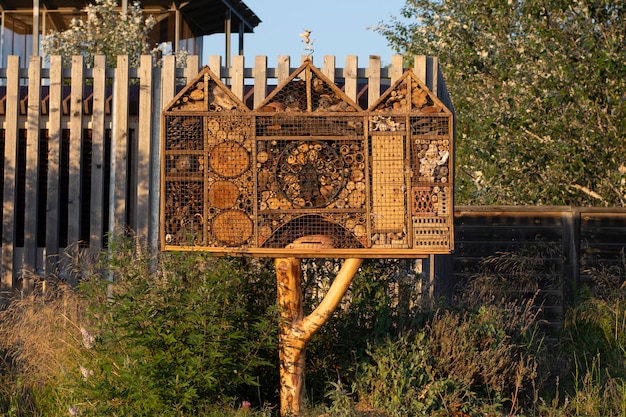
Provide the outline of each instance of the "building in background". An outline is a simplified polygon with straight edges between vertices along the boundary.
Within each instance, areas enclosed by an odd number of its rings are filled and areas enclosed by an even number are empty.
[[[170,43],[173,51],[186,49],[190,54],[203,56],[203,36],[216,34],[224,34],[225,64],[229,66],[232,35],[238,35],[238,53],[243,56],[244,34],[251,33],[261,21],[241,0],[142,0],[141,5],[146,15],[153,15],[157,22],[151,33],[151,40],[153,44]],[[30,56],[40,54],[40,37],[52,31],[62,31],[66,29],[73,18],[85,17],[85,6],[93,1],[87,0],[31,0],[0,0],[0,67],[5,67],[7,55],[20,55],[22,65],[26,65]],[[132,0],[118,0],[120,9],[125,9]]]

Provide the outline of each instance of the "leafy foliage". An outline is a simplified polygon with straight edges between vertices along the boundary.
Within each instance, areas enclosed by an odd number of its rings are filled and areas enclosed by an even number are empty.
[[[313,401],[322,401],[328,387],[328,380],[334,382],[341,378],[349,385],[355,382],[357,370],[356,364],[367,357],[367,343],[376,343],[398,335],[407,330],[423,322],[421,299],[420,277],[414,271],[412,262],[407,260],[396,260],[392,261],[371,259],[364,262],[344,299],[329,322],[314,335],[307,346],[307,359],[306,372],[308,397]],[[316,260],[308,260],[304,269],[304,278],[303,287],[305,307],[312,309],[326,292],[339,265],[335,262]]]
[[[536,324],[530,304],[523,308],[504,309],[499,306],[484,306],[475,311],[460,313],[452,311],[440,312],[430,319],[424,329],[377,345],[369,350],[371,361],[362,364],[359,380],[361,400],[388,411],[392,416],[417,416],[448,415],[471,416],[498,415],[506,410],[512,414],[519,409],[537,378],[537,370],[542,358],[541,338],[534,339]]]
[[[142,252],[131,240],[112,240],[109,251],[96,258],[83,251],[73,255],[68,271],[83,282],[76,290],[59,281],[41,282],[33,295],[16,298],[0,312],[0,416],[74,415],[175,416],[233,416],[268,417],[276,414],[278,378],[277,327],[275,275],[270,262],[215,258],[203,253],[167,253],[157,256]],[[422,296],[422,281],[407,261],[365,261],[344,303],[310,343],[307,355],[307,395],[310,402],[302,417],[334,416],[343,417],[439,416],[472,417],[513,415],[540,416],[623,416],[626,393],[624,362],[624,262],[590,272],[598,285],[590,289],[585,300],[566,320],[562,332],[544,340],[535,301],[526,295],[537,287],[530,275],[545,272],[540,249],[523,252],[519,258],[505,253],[495,261],[494,279],[484,279],[465,289],[472,300],[459,309],[439,305],[434,311]],[[307,261],[303,287],[310,310],[325,293],[337,267],[334,262]],[[493,286],[505,274],[525,278],[514,291],[524,295],[522,303],[500,295],[507,285]]]
[[[626,25],[626,3],[603,0],[574,0],[550,2],[531,0],[487,1],[467,0],[407,0],[400,17],[379,25],[376,30],[386,37],[392,46],[405,55],[427,54],[439,57],[458,118],[456,200],[464,204],[624,205],[626,201],[626,165],[621,157],[626,152],[626,101],[623,94],[626,89]]]
[[[139,1],[130,2],[126,13],[117,10],[117,0],[95,0],[94,4],[89,4],[86,8],[86,19],[72,19],[69,29],[61,32],[53,31],[43,38],[41,42],[43,52],[47,55],[61,55],[68,63],[71,56],[82,55],[90,68],[93,64],[94,55],[103,55],[107,57],[109,65],[116,67],[117,55],[128,55],[130,67],[138,67],[140,55],[151,54],[157,58],[162,54],[168,52],[161,46],[155,47],[149,44],[148,35],[156,23],[154,16],[144,17]],[[183,63],[187,55],[187,51],[181,51],[178,55]]]
[[[103,254],[101,267],[91,269],[100,272],[92,276],[83,276],[81,285],[71,299],[82,314],[66,315],[68,298],[51,298],[43,293],[33,294],[29,305],[16,300],[11,321],[3,313],[1,333],[15,333],[15,337],[0,344],[11,352],[16,365],[34,375],[40,375],[39,368],[45,367],[47,375],[27,382],[38,392],[39,406],[46,415],[67,415],[68,408],[84,415],[168,416],[201,415],[212,407],[232,404],[245,399],[262,403],[275,400],[274,388],[278,380],[277,360],[274,279],[268,280],[263,270],[253,265],[242,266],[241,261],[194,253],[165,253],[157,259],[139,251],[130,241],[112,242],[111,252]],[[20,311],[33,317],[31,324],[20,321],[24,316]],[[22,342],[38,339],[40,343],[27,345]]]

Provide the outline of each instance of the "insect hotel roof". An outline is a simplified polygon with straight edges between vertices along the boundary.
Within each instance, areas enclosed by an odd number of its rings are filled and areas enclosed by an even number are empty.
[[[332,257],[418,257],[436,253],[449,253],[453,248],[452,166],[453,156],[453,113],[408,69],[369,109],[363,110],[308,60],[279,85],[253,110],[249,109],[206,67],[166,107],[163,113],[161,220],[161,243],[164,250],[205,250],[220,254],[261,256]]]

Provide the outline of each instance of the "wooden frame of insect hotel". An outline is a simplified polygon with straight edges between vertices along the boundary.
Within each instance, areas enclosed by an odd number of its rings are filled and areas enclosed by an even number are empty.
[[[326,257],[418,257],[430,254],[449,253],[453,248],[453,114],[409,68],[365,111],[308,60],[272,91],[262,103],[251,110],[231,92],[209,68],[205,67],[164,109],[162,121],[162,139],[161,247],[165,250],[205,250],[220,254],[263,256]]]

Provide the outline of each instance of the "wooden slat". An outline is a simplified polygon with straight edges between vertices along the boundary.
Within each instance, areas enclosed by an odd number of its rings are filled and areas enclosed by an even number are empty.
[[[231,90],[239,100],[244,101],[245,82],[244,65],[244,56],[238,55],[232,57],[231,82]]]
[[[0,289],[0,300],[6,299],[14,289],[14,259],[15,237],[16,233],[15,224],[16,181],[18,130],[17,124],[18,118],[19,99],[18,95],[19,89],[19,56],[8,56],[7,61],[6,98],[4,158],[3,218],[2,235],[2,279]]]
[[[403,55],[393,55],[392,58],[391,64],[389,68],[389,72],[390,84],[394,84],[402,75],[404,71],[403,70]]]
[[[290,74],[290,56],[278,56],[278,62],[276,72],[277,80],[277,84],[280,85],[286,80],[287,80]]]
[[[413,59],[414,63],[413,64],[413,70],[415,74],[418,78],[421,81],[425,84],[427,84],[426,55],[416,55]]]
[[[198,74],[199,66],[199,57],[196,55],[189,55],[187,59],[186,65],[184,71],[184,75],[186,79],[186,83],[193,79]],[[219,70],[215,73],[219,75]],[[219,69],[219,62],[218,67]]]
[[[83,74],[83,56],[75,56],[72,58],[71,75],[70,116],[69,157],[69,164],[68,205],[68,228],[67,233],[68,245],[73,244],[78,242],[80,238],[81,214],[81,162],[83,129],[82,120],[83,90],[84,81]]]
[[[370,56],[369,62],[368,75],[368,107],[374,104],[380,96],[381,77],[380,70],[380,56]]]
[[[127,169],[128,123],[128,111],[129,61],[127,56],[117,56],[117,65],[113,87],[113,134],[111,142],[111,168],[110,217],[110,226],[109,228],[112,233],[120,233],[127,225],[126,189],[127,173]]]
[[[256,108],[263,102],[266,96],[267,74],[267,57],[263,56],[256,56],[255,59],[255,63],[253,71],[254,83],[254,103],[253,107]]]
[[[163,67],[161,75],[161,84],[162,88],[161,93],[161,99],[162,103],[167,103],[172,100],[175,95],[175,60],[173,56],[166,56],[163,60]]]
[[[33,282],[32,277],[36,270],[38,218],[39,142],[39,128],[41,84],[41,58],[34,56],[30,58],[28,72],[28,102],[26,148],[25,187],[25,206],[24,239],[23,284],[24,289],[29,293],[32,289]]]
[[[355,56],[347,56],[344,70],[345,88],[345,92],[348,97],[355,102],[357,102],[358,74],[357,63],[358,65],[358,58]]]
[[[92,122],[92,152],[90,210],[90,247],[96,250],[102,249],[104,229],[103,209],[104,205],[104,151],[106,130],[105,125],[106,85],[106,56],[99,55],[94,57],[94,66],[92,71],[93,79],[93,97],[92,114],[91,118]]]
[[[47,128],[48,132],[47,179],[46,230],[46,276],[55,272],[57,263],[56,256],[59,251],[59,220],[60,214],[59,210],[60,164],[61,121],[62,79],[63,65],[61,56],[51,56],[50,60],[49,81],[49,107]]]
[[[163,89],[162,78],[162,67],[154,67],[152,70],[152,95],[153,107],[155,111],[154,117],[151,118],[152,128],[152,137],[150,138],[151,150],[150,157],[151,157],[149,169],[147,171],[150,177],[149,188],[149,207],[150,211],[149,216],[148,243],[150,248],[158,248],[159,236],[160,190],[160,159],[161,151],[160,147],[161,127],[161,110],[164,106],[162,100],[161,93]]]
[[[324,75],[332,82],[334,83],[335,81],[335,56],[330,55],[326,55],[323,59],[323,66],[321,70]]]
[[[148,240],[150,213],[150,203],[149,199],[150,181],[149,169],[151,161],[151,148],[153,104],[152,101],[153,92],[152,87],[152,58],[149,54],[141,57],[139,71],[138,69],[140,87],[139,98],[139,113],[138,117],[139,123],[137,135],[137,173],[135,173],[137,179],[135,217],[135,232],[141,244],[148,245]]]
[[[209,69],[217,76],[221,78],[221,74],[222,70],[221,65],[221,56],[217,55],[213,55],[209,57]],[[197,75],[197,73],[193,75]],[[190,78],[187,79],[190,80]]]
[[[160,85],[161,83],[161,104],[158,108],[163,108],[164,105],[172,100],[175,95],[175,63],[172,57],[165,57],[163,61],[163,66],[161,70]],[[153,181],[159,184],[164,176],[164,167],[161,163],[161,155],[163,151],[164,144],[160,139],[160,132],[164,127],[162,118],[161,118],[158,131],[155,131],[155,139],[159,144],[157,148],[158,155],[154,155],[152,169],[152,173],[155,179],[159,178],[159,181]],[[160,197],[156,202],[152,214],[158,216],[158,224],[164,224],[164,215]],[[158,241],[163,241],[163,237],[159,236],[164,228],[157,230]],[[158,206],[158,213],[155,212]],[[158,189],[160,190],[160,185]]]
[[[438,89],[438,85],[439,63],[438,58],[434,57],[427,57],[427,85],[431,91],[437,93]]]

